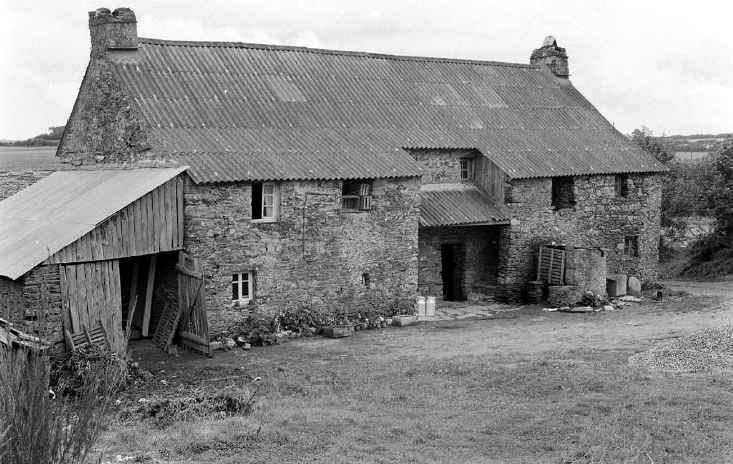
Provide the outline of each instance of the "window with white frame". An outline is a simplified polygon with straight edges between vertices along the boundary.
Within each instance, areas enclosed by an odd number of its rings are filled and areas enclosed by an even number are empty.
[[[469,180],[473,180],[473,159],[467,158],[461,158],[460,161],[460,179],[463,181]]]
[[[277,220],[279,205],[279,189],[277,184],[269,182],[265,183],[255,182],[252,185],[252,219],[267,221],[273,221]]]
[[[250,271],[237,273],[232,274],[232,301],[235,303],[249,303],[253,297],[254,283],[254,273]]]

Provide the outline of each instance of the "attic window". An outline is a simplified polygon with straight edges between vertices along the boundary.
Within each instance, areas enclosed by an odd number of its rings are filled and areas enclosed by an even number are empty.
[[[571,208],[575,205],[574,190],[574,181],[573,177],[554,177],[552,180],[552,195],[551,204],[555,210],[567,209]]]
[[[306,98],[296,84],[286,77],[278,75],[265,76],[265,81],[268,85],[270,89],[280,101],[287,102],[305,102]]]
[[[625,174],[615,175],[615,190],[616,196],[623,197],[628,197],[628,175]]]
[[[371,181],[344,181],[342,189],[342,210],[348,212],[366,211],[371,210],[372,196],[372,185]]]

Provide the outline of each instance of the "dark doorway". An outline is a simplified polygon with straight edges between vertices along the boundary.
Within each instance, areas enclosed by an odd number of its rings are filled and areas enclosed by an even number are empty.
[[[464,283],[465,253],[465,248],[463,244],[443,244],[441,247],[441,260],[443,292],[443,299],[447,301],[461,301],[465,300]]]

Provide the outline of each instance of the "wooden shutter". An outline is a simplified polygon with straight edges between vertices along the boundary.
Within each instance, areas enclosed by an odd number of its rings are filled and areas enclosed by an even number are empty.
[[[361,183],[360,188],[359,209],[364,210],[371,210],[371,184],[367,183]]]
[[[559,248],[547,247],[540,247],[539,251],[537,269],[537,280],[546,282],[550,285],[564,285],[565,259],[565,251]]]

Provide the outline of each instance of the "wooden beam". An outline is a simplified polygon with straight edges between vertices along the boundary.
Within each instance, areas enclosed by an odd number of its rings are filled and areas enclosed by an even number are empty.
[[[129,295],[128,307],[127,312],[127,326],[125,332],[128,335],[131,331],[131,325],[133,321],[137,300],[137,286],[139,274],[139,258],[135,258],[134,261],[132,273],[132,277]]]
[[[150,262],[147,281],[144,313],[143,317],[142,336],[145,337],[149,336],[149,330],[151,314],[151,309],[154,285],[155,274],[156,270],[157,255],[153,254],[150,258]]]

